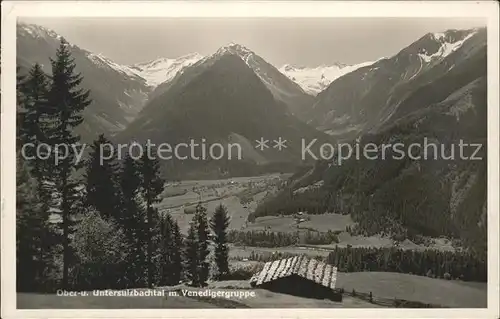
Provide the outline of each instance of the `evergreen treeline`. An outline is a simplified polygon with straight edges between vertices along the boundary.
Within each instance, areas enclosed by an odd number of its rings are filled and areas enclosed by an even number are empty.
[[[148,157],[146,153],[138,159],[128,156],[119,162],[106,155],[110,141],[102,134],[95,140],[85,161],[78,163],[74,152],[64,153],[63,144],[78,151],[83,147],[79,142],[80,137],[74,133],[74,128],[83,123],[82,111],[91,103],[90,92],[80,87],[82,77],[77,72],[67,43],[63,38],[52,64],[52,75],[48,77],[36,63],[27,75],[18,79],[18,147],[30,143],[34,146],[27,148],[17,147],[17,261],[17,291],[53,291],[57,289],[99,289],[174,285],[187,278],[196,286],[204,285],[209,277],[209,246],[214,242],[217,272],[214,277],[221,278],[228,273],[226,234],[228,223],[228,212],[220,205],[209,224],[205,210],[199,205],[187,238],[183,238],[177,223],[169,214],[160,214],[155,205],[163,189],[164,181],[160,176],[158,162]],[[38,148],[42,143],[49,146]],[[210,228],[214,234],[212,241]]]
[[[311,214],[323,214],[329,212],[351,215],[352,219],[357,223],[359,234],[369,236],[380,233],[390,234],[394,239],[401,240],[408,239],[415,240],[420,236],[457,238],[461,240],[463,245],[486,259],[486,201],[487,189],[485,181],[487,174],[485,160],[479,161],[456,160],[452,161],[425,160],[415,161],[408,158],[400,160],[394,159],[389,152],[385,160],[356,159],[352,158],[343,162],[341,166],[335,165],[322,170],[314,168],[311,174],[305,172],[302,180],[293,181],[289,186],[274,197],[266,199],[249,217],[248,221],[253,222],[256,218],[266,216],[292,215],[302,211]],[[385,134],[360,143],[360,148],[368,142],[381,145],[392,136],[398,136],[404,133],[411,136],[397,141],[407,145],[421,141],[419,134],[412,134],[415,130],[414,126],[405,127],[400,125]],[[324,185],[319,188],[312,188],[300,193],[293,191],[304,185],[309,185],[315,181],[323,181]],[[476,156],[486,158],[486,150],[482,149]],[[324,167],[319,162],[316,167]]]
[[[477,258],[474,254],[462,252],[454,252],[430,250],[419,251],[390,248],[354,248],[350,247],[344,248],[336,247],[334,251],[329,254],[327,262],[335,265],[339,271],[344,272],[375,271],[396,272],[449,279],[460,279],[466,281],[474,281],[487,282],[487,263]]]
[[[318,245],[325,245],[339,242],[336,234],[330,231],[326,232],[307,231],[303,232],[296,232],[292,233],[288,232],[276,232],[260,230],[245,231],[231,230],[228,234],[228,241],[240,245],[259,247],[283,247],[301,244]]]
[[[337,247],[327,256],[316,256],[313,258],[335,265],[340,272],[360,272],[364,271],[383,272],[393,272],[411,274],[436,278],[449,279],[459,279],[465,281],[487,282],[487,264],[470,253],[429,250],[419,251],[398,249],[394,248],[366,248],[362,247],[358,248],[348,247],[345,248]],[[277,252],[258,252],[252,251],[250,255],[247,259],[255,261],[264,262],[293,257],[300,256],[300,254]],[[248,273],[248,279],[254,274]]]

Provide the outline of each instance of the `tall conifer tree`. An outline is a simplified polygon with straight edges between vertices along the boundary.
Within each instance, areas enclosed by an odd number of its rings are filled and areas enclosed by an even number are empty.
[[[75,72],[75,64],[71,54],[69,44],[62,38],[60,45],[56,53],[55,59],[51,59],[52,73],[52,79],[48,96],[49,114],[49,127],[47,140],[51,146],[64,145],[69,149],[73,148],[79,151],[81,147],[79,143],[80,137],[74,132],[75,128],[83,122],[82,112],[92,102],[89,98],[90,92],[79,87],[83,79],[82,75]],[[71,254],[69,242],[69,237],[72,230],[72,213],[76,203],[81,197],[76,187],[80,186],[74,176],[75,171],[79,169],[81,164],[76,162],[74,152],[70,151],[65,154],[59,154],[59,164],[54,157],[58,153],[53,151],[50,163],[54,165],[51,170],[52,179],[59,198],[59,208],[62,219],[63,270],[62,286],[67,289]]]
[[[227,243],[227,229],[229,225],[229,219],[226,207],[221,204],[217,207],[213,216],[210,222],[210,226],[215,236],[214,240],[215,248],[214,252],[215,256],[215,262],[217,266],[217,273],[216,277],[220,280],[229,273],[228,255],[229,251]]]
[[[153,272],[154,268],[152,262],[153,253],[155,249],[154,244],[155,240],[154,239],[157,234],[153,231],[157,229],[156,224],[158,220],[158,210],[152,205],[160,201],[159,195],[163,192],[164,186],[164,180],[160,177],[159,164],[157,159],[151,158],[148,155],[146,151],[142,155],[140,162],[140,168],[142,184],[141,191],[146,205],[147,219],[146,233],[147,235],[147,255],[148,287],[152,287],[154,275]]]
[[[125,239],[132,251],[128,254],[128,259],[127,278],[130,286],[142,286],[145,282],[146,257],[145,248],[146,250],[146,216],[145,211],[140,194],[140,189],[141,181],[139,163],[131,157],[127,155],[123,162],[119,177],[119,181],[122,198],[122,216],[119,222],[124,231]]]
[[[85,176],[86,180],[86,204],[96,209],[102,217],[107,218],[113,217],[118,222],[122,217],[121,210],[121,202],[120,189],[118,183],[118,165],[113,158],[109,159],[111,142],[101,134],[94,142],[91,148],[89,158],[86,162],[86,172]]]
[[[209,242],[209,227],[206,213],[206,209],[200,204],[197,205],[196,210],[195,217],[194,215],[197,233],[198,257],[199,264],[198,265],[198,277],[200,286],[205,286],[209,276],[209,264],[207,260],[209,253],[209,248],[208,250]]]
[[[19,75],[18,67],[17,86],[17,130],[18,156],[19,160],[17,164],[18,180],[18,198],[21,202],[30,202],[33,207],[29,208],[20,204],[18,220],[20,222],[18,229],[19,244],[24,248],[19,251],[20,258],[26,260],[20,263],[23,269],[18,269],[18,273],[23,273],[28,279],[31,274],[37,277],[36,283],[41,284],[50,259],[48,252],[51,246],[52,233],[48,223],[51,186],[47,182],[47,163],[43,159],[45,154],[37,154],[37,146],[41,143],[46,141],[46,121],[48,109],[48,104],[47,100],[49,83],[47,77],[39,64],[35,64],[27,75]],[[26,247],[31,247],[33,256],[22,255],[27,253]],[[29,270],[28,265],[34,266],[38,269]],[[35,263],[26,262],[27,258],[36,261]],[[22,192],[28,189],[28,184],[30,194]],[[31,288],[35,288],[35,283],[31,282]],[[19,197],[27,197],[21,200]]]
[[[187,279],[191,281],[192,286],[199,286],[199,264],[200,264],[198,252],[197,229],[195,223],[195,219],[194,217],[192,222],[191,222],[185,242],[185,255],[186,265],[185,267]]]

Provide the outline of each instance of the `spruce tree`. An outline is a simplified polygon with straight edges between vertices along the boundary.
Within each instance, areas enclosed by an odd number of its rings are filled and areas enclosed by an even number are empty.
[[[195,217],[193,217],[193,221],[191,222],[185,242],[185,255],[186,265],[185,270],[187,279],[191,281],[192,286],[199,286],[199,268],[198,249],[197,232],[197,228],[195,224]]]
[[[48,106],[47,101],[49,85],[47,77],[37,62],[32,68],[27,76],[19,76],[17,88],[18,92],[18,100],[21,108],[18,114],[18,135],[22,144],[31,143],[36,144],[36,142],[43,141],[43,131],[42,122],[45,115],[48,110]],[[35,151],[30,148],[27,151],[32,153],[27,153],[28,156],[33,156]]]
[[[91,148],[88,160],[86,162],[86,172],[85,176],[86,184],[86,197],[85,202],[87,206],[94,207],[102,217],[107,218],[113,217],[118,222],[121,217],[121,197],[117,179],[118,173],[118,165],[113,158],[108,160],[110,149],[104,145],[111,145],[111,142],[101,134],[94,142]]]
[[[215,262],[217,266],[217,271],[216,278],[219,280],[223,278],[229,273],[228,255],[229,251],[227,243],[227,229],[229,225],[229,218],[226,207],[220,204],[216,209],[214,214],[210,221],[210,225],[211,229],[215,236],[214,241],[215,247],[214,252],[215,258]]]
[[[183,276],[183,258],[182,254],[183,242],[183,238],[178,223],[175,221],[173,221],[172,229],[173,239],[173,245],[172,268],[172,272],[171,277],[172,283],[179,283]]]
[[[182,271],[182,238],[180,233],[179,226],[176,221],[173,220],[169,213],[161,217],[159,222],[160,236],[159,248],[158,250],[159,256],[158,260],[159,264],[159,269],[158,282],[162,285],[173,285],[178,284],[181,279]]]
[[[195,219],[195,224],[197,233],[197,237],[198,261],[199,261],[198,268],[198,278],[200,286],[205,286],[209,276],[209,264],[207,259],[209,254],[209,248],[208,250],[209,240],[209,227],[206,213],[206,209],[199,203],[196,208]]]
[[[37,154],[36,147],[46,140],[46,127],[45,123],[48,110],[47,98],[48,94],[48,80],[39,64],[35,64],[27,75],[19,75],[19,67],[17,78],[17,127],[18,161],[17,165],[18,179],[18,201],[21,208],[23,202],[30,202],[33,207],[28,209],[22,208],[18,210],[19,215],[18,236],[22,239],[20,243],[23,248],[20,253],[25,261],[20,263],[22,269],[18,269],[18,273],[26,273],[26,278],[30,278],[30,271],[26,268],[29,263],[25,258],[36,259],[36,281],[39,285],[46,280],[45,275],[51,263],[49,251],[51,246],[52,235],[51,228],[48,222],[50,197],[50,186],[47,182],[47,165],[41,158],[43,154]],[[27,252],[25,247],[31,247],[36,255],[30,256],[22,256]],[[20,152],[26,143],[32,144],[24,150],[24,155]],[[29,184],[29,192],[23,193]],[[30,289],[36,285],[32,282]]]
[[[182,258],[181,254],[182,244],[178,225],[169,214],[166,215],[160,218],[159,226],[160,230],[159,257],[158,259],[159,263],[159,274],[158,282],[162,285],[173,285],[178,284],[181,278],[182,268]]]
[[[169,224],[168,220],[171,216],[168,215],[164,216],[160,216],[158,224],[159,232],[160,236],[158,246],[158,272],[156,282],[160,285],[166,285],[168,273],[170,269],[169,247],[172,241],[171,238],[172,231],[171,228],[171,224]]]
[[[121,193],[122,211],[122,216],[119,221],[124,233],[125,239],[131,250],[127,257],[128,259],[127,277],[130,286],[140,286],[145,283],[144,276],[144,269],[146,269],[146,256],[145,252],[146,244],[146,214],[139,194],[141,181],[140,174],[139,163],[129,156],[126,156],[123,162],[119,177],[119,181]]]
[[[44,203],[49,204],[50,188],[47,182],[48,177],[48,162],[43,159],[48,154],[37,154],[37,147],[40,143],[47,142],[49,128],[47,124],[47,118],[50,112],[50,108],[48,101],[49,83],[47,77],[39,64],[35,64],[32,68],[27,76],[18,76],[18,101],[20,102],[18,116],[18,134],[19,150],[25,145],[32,144],[28,147],[26,147],[24,151],[26,158],[30,158],[29,166],[30,174],[37,179],[38,190],[40,198]],[[39,151],[45,151],[42,147]],[[47,206],[44,210],[48,210]]]
[[[60,45],[56,53],[55,59],[51,59],[52,73],[52,82],[48,93],[49,117],[48,121],[50,125],[47,140],[51,146],[62,145],[80,150],[81,146],[79,142],[80,138],[73,130],[84,121],[81,112],[92,102],[89,98],[90,92],[79,87],[83,79],[80,73],[75,73],[75,64],[70,52],[69,44],[62,38]],[[56,164],[55,157],[56,152],[52,152],[52,157],[49,163],[54,164],[51,168],[51,175],[59,200],[59,208],[62,219],[63,270],[62,287],[68,289],[68,279],[71,255],[69,238],[72,231],[72,214],[74,206],[80,198],[80,194],[77,188],[79,184],[74,177],[74,172],[80,168],[80,164],[76,162],[74,152],[69,151],[63,159],[59,158],[60,162]]]
[[[152,205],[160,201],[159,195],[163,192],[164,184],[164,180],[160,177],[159,164],[157,159],[149,158],[147,152],[144,152],[140,160],[141,184],[141,192],[146,204],[147,220],[146,232],[147,240],[147,257],[148,287],[152,287],[154,275],[153,272],[153,265],[152,260],[154,249],[154,238],[156,235],[153,230],[157,229],[156,224],[158,217],[158,212]]]

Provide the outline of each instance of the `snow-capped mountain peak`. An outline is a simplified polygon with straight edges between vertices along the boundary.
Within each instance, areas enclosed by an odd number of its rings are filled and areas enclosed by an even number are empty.
[[[230,42],[230,43],[218,49],[214,55],[212,56],[217,57],[227,54],[231,54],[236,55],[243,59],[244,61],[248,63],[248,58],[253,55],[254,55],[254,52],[242,45],[232,42]]]
[[[418,56],[427,63],[440,61],[462,46],[465,41],[466,41],[479,31],[477,29],[472,29],[468,30],[450,30],[443,32],[430,33],[420,40],[422,46],[419,49]]]
[[[197,62],[203,58],[203,56],[195,52],[176,58],[160,58],[150,61],[135,64],[129,67],[137,75],[145,79],[147,84],[154,87],[162,83],[173,79],[177,73],[181,71],[186,67],[191,65]]]
[[[39,25],[23,23],[24,22],[19,22],[18,25],[18,31],[22,33],[20,34],[25,34],[30,36],[34,38],[50,38],[61,39],[61,36],[54,31]]]
[[[365,62],[360,64],[350,65],[339,63],[333,63],[331,66],[323,65],[316,67],[307,67],[295,66],[288,64],[283,65],[279,70],[288,77],[301,86],[304,91],[312,95],[316,95],[327,87],[332,82],[336,79],[359,68],[373,64],[375,62]]]
[[[95,54],[97,53],[87,52],[87,56],[93,63],[99,67],[108,67],[126,75],[130,77],[137,77],[138,75],[134,70],[127,66],[118,64],[113,61],[102,54],[101,53]]]

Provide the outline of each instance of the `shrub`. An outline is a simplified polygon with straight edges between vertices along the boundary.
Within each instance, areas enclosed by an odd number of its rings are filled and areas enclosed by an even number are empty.
[[[73,275],[74,285],[82,289],[95,288],[103,288],[120,287],[124,279],[122,275],[128,250],[123,233],[113,221],[104,219],[95,212],[90,212],[81,220],[76,229],[71,245],[74,250],[77,263],[72,271]]]

